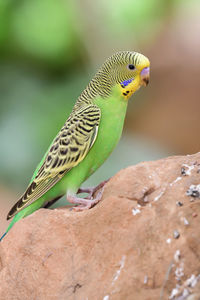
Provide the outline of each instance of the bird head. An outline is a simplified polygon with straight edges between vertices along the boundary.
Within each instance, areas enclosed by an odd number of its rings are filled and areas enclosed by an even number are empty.
[[[149,59],[140,53],[128,51],[122,51],[116,53],[109,58],[104,65],[102,70],[104,75],[103,83],[105,84],[104,80],[110,83],[111,87],[118,85],[120,89],[120,92],[123,98],[127,100],[131,97],[131,95],[137,91],[142,85],[147,86],[149,82],[150,64]]]

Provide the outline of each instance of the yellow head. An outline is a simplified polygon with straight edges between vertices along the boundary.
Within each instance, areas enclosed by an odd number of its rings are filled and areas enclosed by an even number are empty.
[[[148,58],[141,54],[137,53],[136,59],[135,59],[134,63],[128,64],[127,67],[130,78],[127,81],[126,79],[120,83],[120,87],[121,91],[123,97],[128,100],[142,85],[147,86],[149,82],[150,64]]]
[[[103,100],[110,96],[113,90],[113,89],[118,92],[116,93],[121,95],[122,99],[127,100],[131,97],[131,95],[137,91],[142,85],[146,86],[149,81],[150,63],[147,57],[141,54],[136,52],[126,51],[122,51],[114,54],[109,58],[106,61],[99,70],[83,92],[78,99],[74,108],[75,109],[80,106],[82,106],[82,102],[87,102],[93,99],[94,100],[98,95]]]
[[[111,88],[117,85],[119,86],[121,94],[125,99],[129,99],[132,94],[139,89],[142,85],[146,86],[149,81],[150,63],[148,58],[141,54],[136,52],[126,51],[122,51],[116,53],[109,58],[104,64],[97,74],[98,82],[100,82],[101,88],[108,96]]]

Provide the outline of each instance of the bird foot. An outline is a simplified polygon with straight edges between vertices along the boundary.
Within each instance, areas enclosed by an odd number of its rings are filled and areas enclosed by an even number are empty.
[[[96,205],[100,200],[101,200],[104,189],[104,185],[109,181],[107,180],[105,180],[95,187],[93,188],[80,188],[77,193],[88,193],[88,196],[85,198],[80,198],[76,196],[72,195],[67,195],[67,199],[69,202],[74,204],[78,204],[78,206],[73,207],[73,210],[77,211],[81,211],[89,209]],[[96,196],[96,197],[93,198],[93,197],[95,193],[98,189],[101,189]]]
[[[96,191],[102,188],[109,180],[110,179],[106,180],[102,182],[98,185],[94,187],[86,188],[79,188],[78,192],[77,193],[77,194],[82,193],[86,193],[89,195],[85,198],[83,199],[87,199],[92,200],[93,197]]]

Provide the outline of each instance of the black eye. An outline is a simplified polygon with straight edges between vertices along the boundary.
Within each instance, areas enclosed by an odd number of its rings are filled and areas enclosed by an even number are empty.
[[[134,70],[135,68],[136,67],[132,64],[129,64],[128,67],[130,70]]]

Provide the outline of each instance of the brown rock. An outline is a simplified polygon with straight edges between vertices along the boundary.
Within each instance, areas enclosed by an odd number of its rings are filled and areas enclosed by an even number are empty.
[[[198,185],[200,181],[199,165],[200,161],[200,153],[190,156],[172,157],[153,162],[145,162],[120,171],[106,184],[102,201],[91,210],[77,213],[65,208],[51,210],[41,209],[25,219],[18,222],[3,240],[0,245],[0,300],[32,300],[100,299],[104,300],[117,299],[139,300],[164,299],[199,299],[200,289],[200,198],[186,195],[191,185]]]

